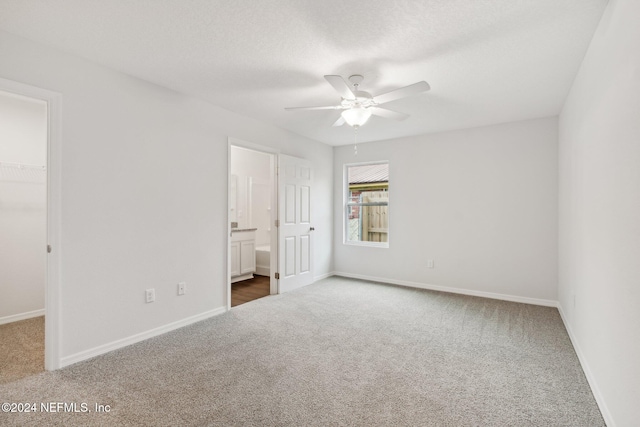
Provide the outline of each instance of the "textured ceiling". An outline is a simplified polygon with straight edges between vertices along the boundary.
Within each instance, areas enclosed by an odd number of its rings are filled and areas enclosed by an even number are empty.
[[[374,116],[358,133],[361,142],[549,116],[558,114],[608,0],[321,0],[233,0],[0,0],[0,29],[64,50],[138,77],[332,145],[353,143],[353,130],[348,127],[330,127],[340,113],[332,110],[286,112],[285,107],[338,104],[340,97],[322,77],[326,74],[361,74],[366,77],[360,88],[375,95],[425,79],[432,87],[429,92],[386,104],[389,108],[412,115],[401,123]]]

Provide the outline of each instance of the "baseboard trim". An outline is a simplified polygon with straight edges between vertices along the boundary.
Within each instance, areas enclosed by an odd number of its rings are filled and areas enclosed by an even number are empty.
[[[257,275],[270,277],[270,267],[268,266],[262,266],[256,265],[256,270],[255,274]]]
[[[63,357],[60,364],[61,368],[125,347],[145,340],[171,331],[221,314],[227,311],[226,307],[221,307],[196,315],[144,332],[134,335],[86,350],[80,352],[69,356]]]
[[[316,282],[324,279],[335,275],[335,273],[333,272],[329,272],[316,276],[314,276],[314,282]]]
[[[580,363],[601,413],[607,426],[610,427],[614,427],[617,425],[614,421],[598,385],[590,367],[573,332],[560,303],[558,303],[558,310]]]
[[[334,275],[344,277],[371,281],[391,284],[403,286],[437,291],[451,293],[501,300],[528,304],[541,306],[554,307],[558,307],[558,302],[553,300],[540,299],[488,292],[442,286],[394,279],[383,278],[342,272],[335,272]]]
[[[2,317],[0,319],[0,325],[11,323],[32,318],[36,317],[45,316],[45,309],[39,309],[41,310],[36,310],[28,312]]]

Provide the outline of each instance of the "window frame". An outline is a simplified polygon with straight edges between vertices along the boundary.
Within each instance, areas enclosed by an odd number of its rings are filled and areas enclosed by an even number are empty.
[[[343,234],[343,245],[379,248],[389,248],[390,242],[390,223],[389,219],[390,195],[389,196],[389,201],[385,203],[351,203],[349,200],[350,191],[349,190],[349,167],[383,164],[386,164],[389,169],[391,163],[387,160],[380,160],[376,161],[370,161],[354,163],[347,163],[343,165],[343,208],[342,212]],[[389,222],[387,233],[387,242],[356,241],[348,239],[349,233],[349,214],[351,206],[387,206],[387,218]],[[387,188],[390,188],[390,173],[387,182]]]

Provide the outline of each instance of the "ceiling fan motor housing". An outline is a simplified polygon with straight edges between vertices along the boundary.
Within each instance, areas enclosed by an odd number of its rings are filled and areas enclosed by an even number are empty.
[[[356,98],[352,99],[345,99],[341,102],[342,106],[346,108],[350,108],[358,105],[364,107],[368,107],[376,105],[372,95],[370,93],[363,91],[352,91]]]
[[[349,81],[355,86],[355,85],[359,85],[364,79],[365,78],[361,75],[355,74],[356,75],[352,75],[349,77]]]

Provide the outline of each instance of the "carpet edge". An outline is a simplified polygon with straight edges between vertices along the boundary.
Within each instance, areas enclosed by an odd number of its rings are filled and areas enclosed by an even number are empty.
[[[424,283],[376,277],[349,273],[345,272],[334,272],[335,276],[365,280],[376,282],[398,285],[408,287],[430,290],[451,293],[487,298],[534,305],[558,308],[558,301],[552,300],[534,298],[488,292],[471,290],[460,288],[454,288],[445,286],[426,284]]]

